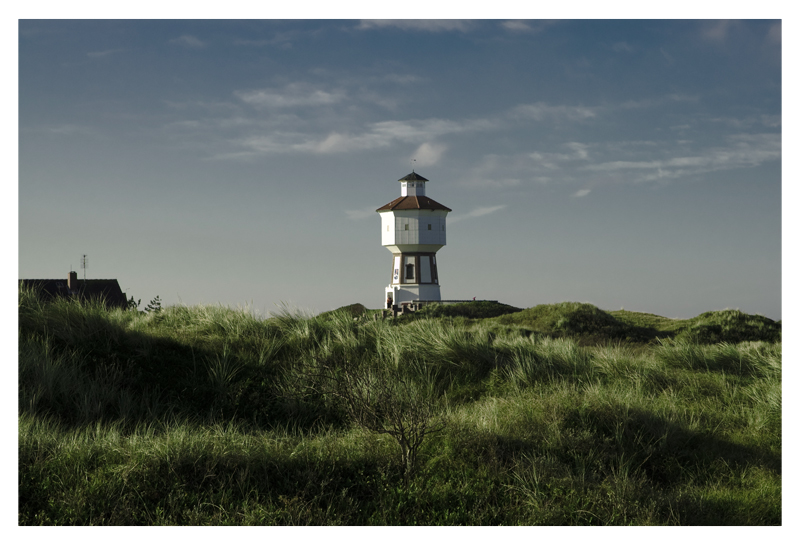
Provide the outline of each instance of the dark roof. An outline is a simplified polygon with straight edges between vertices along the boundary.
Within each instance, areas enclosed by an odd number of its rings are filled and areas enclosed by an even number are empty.
[[[66,279],[23,279],[19,281],[21,287],[32,288],[40,292],[40,296],[45,300],[51,300],[57,297],[68,297],[73,296],[84,300],[102,298],[108,308],[118,307],[123,308],[127,307],[127,301],[126,294],[122,292],[117,279],[106,279],[78,280],[77,290],[69,290]]]
[[[417,209],[440,210],[452,211],[449,208],[441,204],[426,196],[406,196],[404,197],[400,197],[383,206],[376,210],[377,212],[388,210],[410,210]]]
[[[413,172],[397,181],[421,181],[426,182],[429,181],[425,178],[419,175],[414,172]]]

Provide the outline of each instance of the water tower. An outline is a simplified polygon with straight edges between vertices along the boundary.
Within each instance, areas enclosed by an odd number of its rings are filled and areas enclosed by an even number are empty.
[[[381,216],[382,243],[392,254],[391,284],[385,288],[384,302],[391,298],[393,305],[414,301],[441,301],[441,295],[437,267],[436,252],[446,244],[446,214],[452,210],[425,195],[425,185],[429,180],[413,172],[399,180],[401,187],[401,196],[376,210]]]

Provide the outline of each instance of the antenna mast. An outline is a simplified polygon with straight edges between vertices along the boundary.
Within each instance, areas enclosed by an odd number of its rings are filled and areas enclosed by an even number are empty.
[[[81,267],[84,271],[84,281],[86,281],[86,269],[88,265],[87,255],[83,253],[81,261]]]

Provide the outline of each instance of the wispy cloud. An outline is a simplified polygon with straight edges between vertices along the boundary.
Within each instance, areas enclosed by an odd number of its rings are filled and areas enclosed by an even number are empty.
[[[464,220],[485,216],[506,208],[506,205],[496,205],[494,206],[479,207],[465,214],[456,215],[448,218],[448,223],[452,224]]]
[[[691,102],[696,103],[699,101],[699,97],[695,95],[690,95],[674,93],[666,95],[646,98],[635,100],[627,100],[618,105],[622,109],[641,109],[658,107],[670,103],[679,102]]]
[[[507,31],[515,33],[531,33],[536,34],[557,23],[557,21],[551,20],[510,20],[499,23]]]
[[[558,169],[565,163],[572,163],[576,161],[585,161],[589,159],[589,145],[577,142],[569,142],[564,144],[560,147],[568,149],[568,152],[549,152],[535,151],[528,154],[531,160],[539,167],[551,170]]]
[[[429,166],[437,164],[440,160],[443,153],[448,149],[446,145],[426,142],[419,146],[412,155],[411,159],[416,160],[416,164],[421,167]]]
[[[297,33],[279,33],[269,39],[236,39],[233,43],[238,46],[253,47],[262,47],[275,46],[281,49],[289,49],[293,46],[292,41],[297,38]]]
[[[50,134],[62,136],[72,136],[81,135],[85,136],[97,134],[97,130],[91,127],[81,125],[67,124],[46,128],[45,131]]]
[[[345,213],[348,219],[356,221],[376,217],[376,209],[372,207],[355,210],[346,210]]]
[[[291,84],[282,89],[266,89],[247,91],[238,91],[234,93],[241,101],[254,107],[277,108],[286,108],[330,105],[343,101],[346,97],[343,91],[328,91],[310,88],[306,85],[300,84]]]
[[[238,141],[241,146],[257,153],[289,152],[305,152],[326,154],[368,150],[386,147],[397,142],[413,143],[444,135],[474,130],[474,126],[469,123],[459,123],[438,119],[395,121],[386,121],[368,124],[363,131],[356,133],[331,132],[324,136],[306,135],[288,131],[259,136],[250,136]],[[424,159],[430,162],[445,150],[439,145],[429,144],[426,148],[423,143],[419,148]]]
[[[629,44],[623,41],[614,43],[611,47],[612,50],[618,53],[623,52],[628,53],[632,53],[635,49]]]
[[[108,57],[117,53],[126,51],[126,49],[107,49],[109,50],[96,51],[87,53],[87,56],[91,58],[101,58]]]
[[[580,106],[552,105],[541,102],[536,103],[520,105],[514,108],[511,112],[512,115],[518,115],[540,121],[547,119],[557,119],[561,118],[571,120],[583,120],[593,118],[597,116],[598,108]]]
[[[538,124],[566,129],[629,114],[633,110],[672,108],[673,104],[698,102],[698,97],[685,94],[671,94],[612,104],[595,105],[555,104],[541,101],[513,106],[504,110],[472,118],[381,119],[364,104],[379,104],[380,89],[393,77],[400,82],[413,82],[417,76],[392,74],[360,80],[357,86],[329,80],[327,85],[305,82],[233,92],[235,100],[186,104],[185,111],[202,111],[204,116],[172,122],[168,128],[183,142],[195,142],[214,159],[243,160],[278,154],[341,154],[393,148],[412,159],[421,167],[439,164],[454,145],[453,138],[520,130]],[[691,177],[709,171],[751,167],[780,157],[780,134],[746,134],[752,127],[763,133],[780,125],[780,116],[754,116],[739,126],[725,123],[739,134],[712,144],[692,131],[699,121],[670,117],[669,132],[680,137],[675,140],[659,138],[638,141],[588,140],[566,140],[556,144],[546,139],[531,141],[528,147],[501,156],[488,154],[458,182],[472,188],[508,189],[526,184],[557,182],[578,199],[590,193],[584,186],[589,181],[594,191],[604,183],[637,182]],[[456,220],[494,212],[500,208],[486,206]],[[366,211],[348,211],[349,218],[368,217]],[[329,78],[331,74],[314,74],[314,78]]]
[[[189,48],[193,48],[197,49],[205,47],[207,45],[202,41],[193,35],[184,34],[177,38],[170,40],[169,39],[169,43],[178,45]]]
[[[745,134],[733,135],[728,138],[730,144],[726,147],[715,147],[706,150],[702,153],[690,156],[679,156],[662,159],[634,161],[609,161],[583,167],[587,170],[598,172],[613,172],[617,173],[632,172],[631,181],[648,181],[686,177],[713,171],[755,167],[765,162],[781,159],[781,138],[779,134]],[[638,175],[635,171],[642,171]]]
[[[505,29],[514,32],[530,32],[534,30],[527,22],[519,20],[502,21],[501,26]]]
[[[440,32],[447,32],[452,31],[467,32],[471,30],[475,27],[475,22],[467,20],[435,20],[431,19],[415,20],[408,19],[404,20],[398,19],[376,20],[362,20],[356,28],[363,30],[392,27],[407,31]]]
[[[662,55],[666,61],[668,65],[672,65],[675,64],[675,60],[673,56],[668,53],[664,47],[660,47],[659,51]]]
[[[733,25],[733,22],[728,20],[721,20],[719,21],[712,21],[703,23],[701,27],[700,34],[705,40],[719,43],[723,42],[727,39],[729,32]]]
[[[769,29],[767,36],[767,41],[771,43],[780,45],[782,42],[782,24],[783,23],[779,22],[772,25]]]
[[[383,79],[390,82],[404,85],[411,84],[417,84],[421,82],[422,78],[416,75],[410,74],[401,74],[391,73],[383,76]]]

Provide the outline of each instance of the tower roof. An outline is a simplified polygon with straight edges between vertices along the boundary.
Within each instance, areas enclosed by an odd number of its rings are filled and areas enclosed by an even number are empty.
[[[450,211],[452,210],[441,204],[426,196],[404,196],[396,199],[376,210],[378,212],[392,210],[412,210],[416,209],[437,210],[443,210]],[[422,181],[426,179],[420,177]]]
[[[409,174],[397,181],[421,181],[425,182],[429,181],[429,180],[423,177],[412,171],[413,172]]]

